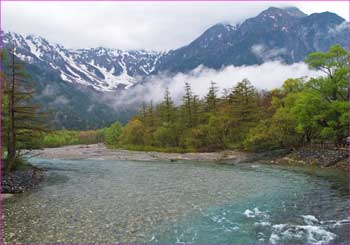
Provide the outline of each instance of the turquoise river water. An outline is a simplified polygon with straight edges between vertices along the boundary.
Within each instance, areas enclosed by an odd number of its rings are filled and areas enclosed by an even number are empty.
[[[180,162],[103,161],[81,160],[50,160],[34,158],[30,162],[47,170],[47,178],[35,191],[17,195],[2,202],[3,224],[2,234],[4,243],[264,243],[278,244],[283,243],[311,243],[315,244],[332,243],[350,243],[349,233],[350,225],[348,184],[346,174],[337,171],[296,167],[286,167],[256,164],[243,164],[229,165],[210,163]]]

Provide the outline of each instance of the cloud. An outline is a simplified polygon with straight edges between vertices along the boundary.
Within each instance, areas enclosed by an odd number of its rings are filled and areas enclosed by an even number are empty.
[[[201,97],[205,96],[212,80],[216,83],[220,90],[221,96],[224,89],[229,89],[245,78],[249,79],[256,88],[260,90],[265,89],[269,90],[280,87],[287,78],[316,77],[323,75],[319,72],[314,70],[310,70],[305,63],[297,63],[290,65],[284,64],[279,61],[270,61],[260,65],[248,66],[229,66],[220,70],[215,70],[200,66],[188,73],[179,73],[173,76],[166,74],[162,74],[151,77],[145,82],[122,92],[117,96],[114,95],[106,98],[113,107],[119,109],[127,107],[132,107],[137,108],[143,101],[148,102],[152,101],[156,104],[162,101],[165,89],[168,87],[174,101],[179,105],[184,92],[184,82],[190,82],[193,92]]]
[[[49,97],[54,95],[55,93],[55,89],[52,85],[48,84],[48,86],[47,84],[43,90],[41,95],[44,96]]]
[[[65,105],[69,103],[69,101],[65,96],[61,95],[61,96],[56,97],[54,101],[51,103],[58,105]]]
[[[251,47],[251,49],[252,53],[256,55],[256,56],[260,58],[264,61],[268,61],[273,59],[287,52],[287,49],[285,48],[274,48],[270,49],[264,45],[262,44],[256,44]]]
[[[178,48],[191,42],[209,27],[220,22],[235,24],[243,21],[247,18],[253,17],[270,6],[280,7],[293,6],[299,7],[308,14],[315,12],[332,11],[348,19],[348,5],[347,1],[339,2],[270,2],[266,1],[260,2],[161,2],[79,2],[61,2],[57,1],[43,2],[26,2],[6,1],[2,3],[1,28],[23,34],[35,34],[43,36],[51,42],[59,43],[69,48],[88,48],[102,46],[109,48],[130,49],[164,50]]]
[[[335,26],[336,27],[330,28],[329,27],[328,33],[331,34],[336,34],[341,32],[345,30],[345,29],[349,29],[347,30],[350,31],[350,23],[349,23],[345,21],[340,24]]]

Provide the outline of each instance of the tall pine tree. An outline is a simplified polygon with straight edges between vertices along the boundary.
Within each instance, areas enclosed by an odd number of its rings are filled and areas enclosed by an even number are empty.
[[[24,68],[24,64],[15,57],[15,47],[11,51],[10,59],[7,60],[3,60],[3,91],[4,99],[3,103],[4,107],[2,111],[3,122],[5,122],[2,126],[2,131],[5,135],[3,143],[6,146],[7,154],[4,167],[6,172],[13,170],[19,159],[19,151],[24,148],[32,148],[35,141],[41,132],[45,131],[46,129],[43,122],[44,114],[39,111],[40,107],[37,105],[33,104],[33,97],[35,93],[33,89],[34,85],[30,79]]]

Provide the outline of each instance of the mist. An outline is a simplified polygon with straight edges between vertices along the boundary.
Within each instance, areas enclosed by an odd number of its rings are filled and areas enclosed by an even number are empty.
[[[219,89],[219,95],[221,96],[224,89],[229,89],[233,87],[239,82],[246,78],[259,90],[271,90],[280,87],[287,78],[303,78],[307,79],[313,77],[318,77],[323,74],[318,71],[312,70],[304,63],[284,64],[279,61],[269,61],[260,65],[246,66],[229,66],[219,70],[211,69],[203,66],[199,66],[193,70],[187,73],[179,73],[172,75],[164,73],[147,78],[147,80],[128,89],[123,91],[117,95],[107,95],[106,99],[111,106],[118,110],[125,108],[137,107],[143,102],[150,103],[151,101],[155,104],[160,103],[163,98],[165,89],[168,87],[173,100],[176,104],[180,104],[184,91],[184,86],[185,82],[191,83],[193,93],[201,97],[205,96],[212,81],[216,83],[216,85]]]

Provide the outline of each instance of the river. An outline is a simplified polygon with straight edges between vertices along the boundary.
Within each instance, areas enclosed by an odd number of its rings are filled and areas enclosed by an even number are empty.
[[[31,158],[32,164],[47,169],[47,178],[35,191],[24,193],[3,201],[2,206],[3,241],[7,243],[264,243],[319,243],[350,243],[349,232],[350,224],[347,181],[346,174],[331,170],[263,165],[254,163],[230,165],[210,163],[155,161],[60,160]]]

